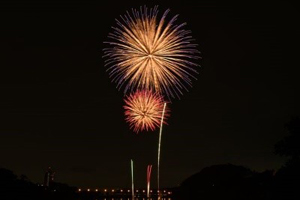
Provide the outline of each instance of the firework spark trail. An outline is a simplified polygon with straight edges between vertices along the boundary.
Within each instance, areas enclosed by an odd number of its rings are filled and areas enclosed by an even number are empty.
[[[132,9],[132,15],[128,11],[125,15],[120,17],[122,21],[116,20],[118,26],[113,28],[113,32],[108,36],[111,41],[106,43],[110,46],[104,49],[105,66],[109,66],[107,70],[112,78],[112,82],[116,82],[118,89],[124,88],[124,92],[137,90],[152,90],[164,94],[170,98],[179,97],[183,90],[187,90],[187,86],[191,86],[191,79],[196,79],[193,74],[197,74],[197,64],[192,61],[199,58],[199,51],[197,50],[189,31],[184,29],[185,23],[175,25],[178,15],[174,16],[170,21],[165,20],[169,11],[167,9],[159,20],[158,16],[158,6],[149,9],[145,6],[139,10]]]
[[[134,200],[134,195],[135,197],[134,192],[134,176],[133,171],[134,173],[133,168],[133,161],[131,158],[131,174],[132,188],[132,200]]]
[[[147,198],[150,198],[150,185],[151,177],[152,165],[148,165],[147,168]]]
[[[163,98],[160,94],[149,91],[138,91],[126,97],[124,101],[126,105],[124,107],[125,111],[126,121],[130,124],[130,128],[133,128],[133,131],[137,133],[140,131],[146,130],[148,131],[149,129],[153,130],[160,125],[161,118],[161,114],[163,109]],[[168,110],[166,110],[166,117],[170,116]]]
[[[157,168],[158,166],[157,173],[157,185],[158,195],[160,198],[160,175],[159,177],[160,173],[160,160],[161,144],[162,133],[163,121],[166,107],[166,103],[164,103],[162,114],[160,128],[159,136],[158,149],[158,161]]]

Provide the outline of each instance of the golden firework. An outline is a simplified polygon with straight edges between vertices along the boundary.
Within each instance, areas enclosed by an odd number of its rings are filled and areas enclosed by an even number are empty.
[[[122,21],[116,20],[118,26],[113,28],[113,32],[109,34],[109,38],[113,41],[107,42],[110,46],[104,49],[104,55],[110,76],[113,82],[117,82],[117,89],[124,87],[124,92],[137,90],[152,90],[156,92],[162,93],[169,97],[179,97],[183,89],[187,89],[187,85],[191,86],[191,78],[195,78],[192,74],[197,73],[196,68],[198,65],[192,61],[198,58],[198,52],[189,31],[184,29],[185,23],[175,25],[178,15],[174,16],[170,21],[166,22],[166,18],[169,11],[167,9],[158,21],[158,6],[150,9],[149,11],[147,7],[141,7],[140,11],[133,9],[132,14],[128,13],[121,17]]]

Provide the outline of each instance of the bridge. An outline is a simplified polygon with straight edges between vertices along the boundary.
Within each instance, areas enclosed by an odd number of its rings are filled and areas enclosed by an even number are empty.
[[[128,198],[132,196],[131,189],[125,188],[109,188],[111,189],[105,188],[88,188],[82,189],[84,188],[79,188],[77,191],[77,193],[84,195],[90,195],[100,197],[128,197]],[[172,189],[167,188],[165,189],[161,189],[160,191],[156,190],[150,190],[150,197],[157,197],[160,192],[162,196],[163,197],[165,198],[172,197],[173,191],[172,193]],[[147,190],[145,189],[135,189],[135,197],[140,198],[138,197],[146,198],[147,196]]]

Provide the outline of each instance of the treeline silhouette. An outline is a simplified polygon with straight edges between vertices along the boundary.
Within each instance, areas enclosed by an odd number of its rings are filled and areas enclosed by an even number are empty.
[[[184,180],[180,186],[173,189],[173,198],[176,200],[198,200],[196,199],[211,200],[229,199],[232,200],[300,200],[300,118],[294,118],[285,126],[290,134],[275,145],[275,153],[280,156],[284,156],[288,158],[286,164],[277,171],[273,170],[268,170],[259,173],[245,167],[228,164],[211,166],[203,169],[198,173]],[[91,195],[81,195],[76,192],[77,188],[69,186],[65,184],[57,183],[53,182],[50,187],[46,187],[40,186],[29,181],[25,175],[17,176],[11,171],[0,167],[0,200],[85,200],[96,199]]]
[[[269,170],[259,173],[242,166],[237,166],[229,164],[225,165],[217,165],[205,168],[201,171],[185,180],[180,187],[175,190],[175,199],[194,200],[200,199],[209,200],[225,199],[238,200],[300,200],[300,120],[298,117],[293,119],[286,125],[289,135],[275,145],[275,154],[287,157],[289,161],[276,172],[273,170]]]
[[[0,168],[0,200],[74,200],[78,199],[76,195],[76,188],[68,186],[67,184],[58,183],[54,182],[50,188],[41,186],[37,184],[32,183],[24,174],[19,177],[9,170],[8,169]]]

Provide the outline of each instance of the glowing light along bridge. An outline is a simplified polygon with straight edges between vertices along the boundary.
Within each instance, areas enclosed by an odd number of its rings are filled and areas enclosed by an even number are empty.
[[[114,189],[92,188],[88,188],[84,189],[80,188],[77,191],[77,193],[82,193],[86,194],[90,193],[97,194],[97,196],[101,196],[118,197],[122,197],[126,196],[127,197],[132,196],[132,192],[131,189]],[[135,192],[135,197],[147,197],[147,190],[145,189],[137,189],[133,192]],[[171,197],[173,193],[170,189],[164,189],[160,190],[163,197]],[[150,197],[154,197],[158,196],[159,192],[158,190],[150,190]]]

